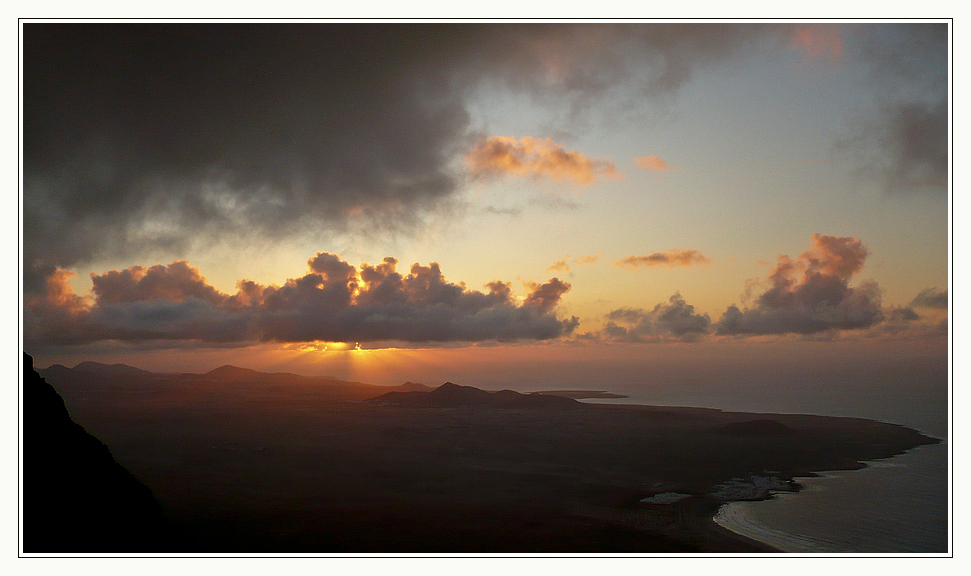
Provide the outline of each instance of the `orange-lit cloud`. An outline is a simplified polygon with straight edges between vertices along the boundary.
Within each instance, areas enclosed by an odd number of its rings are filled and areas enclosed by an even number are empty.
[[[576,185],[588,185],[600,178],[617,178],[622,176],[615,169],[613,162],[605,159],[593,159],[575,151],[569,151],[549,138],[542,139],[526,136],[520,139],[504,136],[495,136],[480,139],[474,148],[465,158],[470,174],[475,177],[491,177],[503,175],[512,175],[527,178],[546,178],[552,180],[567,180]]]
[[[45,279],[45,292],[38,294],[26,294],[25,299],[25,308],[34,310],[45,309],[57,309],[69,314],[75,314],[85,311],[89,305],[90,298],[77,295],[68,281],[77,274],[66,270],[56,270]]]
[[[578,265],[584,265],[595,264],[603,254],[594,254],[592,255],[585,255],[578,257],[573,262]]]
[[[657,156],[642,156],[640,157],[635,157],[634,162],[639,167],[651,171],[663,172],[678,171],[677,168],[669,166],[665,160]]]
[[[839,30],[836,25],[826,24],[804,24],[797,26],[790,39],[790,47],[803,51],[807,60],[813,61],[824,57],[831,62],[838,63],[841,59],[843,48]]]
[[[571,269],[569,263],[566,261],[570,258],[567,254],[564,258],[555,262],[547,268],[546,267],[545,272],[555,272],[570,273]]]
[[[864,282],[856,287],[849,287],[849,280],[861,270],[868,252],[860,238],[829,236],[818,234],[813,235],[810,249],[794,260],[785,255],[780,255],[776,266],[766,280],[768,287],[757,299],[753,307],[742,310],[732,304],[716,324],[718,334],[778,334],[787,333],[810,334],[832,330],[867,328],[884,320],[879,288],[874,282]]]
[[[224,294],[209,284],[198,269],[183,261],[147,268],[139,266],[92,275],[94,300],[77,297],[66,283],[67,271],[51,275],[48,280],[55,283],[48,298],[27,301],[25,308],[25,340],[34,344],[77,344],[108,340],[127,342],[168,341],[243,344],[261,341],[292,342],[371,342],[382,341],[431,342],[550,339],[566,334],[576,327],[578,319],[559,320],[554,310],[571,285],[554,278],[543,284],[533,284],[523,303],[517,305],[509,283],[496,280],[486,284],[487,292],[467,289],[464,284],[447,282],[438,263],[412,265],[407,276],[397,271],[398,260],[388,257],[376,266],[362,264],[359,269],[332,253],[320,252],[308,260],[308,272],[302,277],[289,279],[281,286],[265,286],[249,280],[239,281],[236,294]]]
[[[690,266],[696,264],[703,264],[708,263],[710,259],[697,250],[679,248],[665,250],[646,255],[638,256],[630,255],[619,261],[615,262],[616,266],[631,268],[637,268],[641,266],[645,266],[649,267],[662,265],[670,267],[683,266]]]

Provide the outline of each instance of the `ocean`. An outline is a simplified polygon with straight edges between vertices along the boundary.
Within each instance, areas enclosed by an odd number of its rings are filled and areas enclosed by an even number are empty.
[[[716,523],[735,532],[768,544],[785,552],[809,554],[860,553],[882,554],[897,553],[915,554],[948,552],[948,444],[922,446],[890,459],[867,462],[867,467],[861,470],[829,472],[814,478],[797,478],[803,489],[796,493],[779,493],[769,500],[753,502],[735,502],[722,506],[715,518]]]
[[[729,411],[799,413],[868,418],[908,426],[943,441],[939,444],[918,447],[894,458],[867,462],[867,468],[854,471],[831,471],[814,478],[796,479],[805,488],[797,493],[781,493],[766,501],[732,503],[721,507],[715,521],[730,530],[791,553],[821,554],[916,554],[949,552],[949,417],[946,360],[926,363],[902,357],[878,363],[853,362],[849,357],[817,367],[805,365],[782,374],[777,365],[760,372],[753,370],[727,370],[716,378],[698,367],[679,376],[664,374],[648,383],[612,382],[599,388],[629,395],[621,400],[587,400],[591,402],[710,407]]]

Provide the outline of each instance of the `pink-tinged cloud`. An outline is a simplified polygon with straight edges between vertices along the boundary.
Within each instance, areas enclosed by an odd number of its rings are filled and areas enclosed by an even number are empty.
[[[768,287],[757,299],[753,307],[742,310],[734,305],[730,306],[715,326],[718,334],[779,334],[788,333],[809,334],[827,331],[867,328],[884,320],[879,288],[874,282],[863,282],[857,287],[849,287],[849,280],[861,270],[868,253],[860,238],[828,236],[814,233],[810,249],[794,260],[785,255],[780,255],[776,266],[764,282]]]
[[[803,52],[807,61],[813,61],[823,57],[833,63],[838,63],[841,59],[843,48],[839,30],[834,24],[800,24],[794,31],[790,37],[790,46]]]
[[[244,344],[262,341],[291,342],[326,341],[357,342],[393,341],[420,342],[542,340],[570,333],[578,324],[577,318],[558,320],[554,310],[571,285],[554,278],[543,284],[533,284],[522,305],[515,302],[509,283],[497,280],[486,284],[487,293],[446,281],[438,263],[412,265],[407,275],[397,271],[398,261],[390,256],[377,265],[362,264],[358,270],[335,254],[319,252],[308,261],[308,271],[304,276],[287,280],[282,286],[265,286],[249,280],[239,281],[236,294],[226,294],[209,285],[198,269],[183,261],[147,268],[138,266],[94,276],[93,300],[76,296],[66,282],[67,272],[49,276],[54,285],[46,298],[25,299],[25,340],[33,345],[81,344],[106,340],[130,342],[163,341],[190,341],[227,344]]]
[[[634,158],[635,165],[641,168],[651,171],[662,172],[677,171],[677,168],[669,166],[665,160],[657,156],[643,156]]]
[[[470,174],[474,177],[492,177],[504,175],[510,175],[528,178],[546,178],[552,180],[567,180],[576,185],[588,185],[600,178],[618,178],[622,176],[616,170],[613,162],[605,159],[594,159],[575,151],[569,151],[549,138],[542,139],[526,136],[520,139],[504,136],[495,136],[480,139],[474,148],[465,158]]]
[[[631,268],[659,266],[678,267],[684,267],[699,264],[704,264],[710,262],[710,259],[697,250],[678,248],[676,249],[670,249],[652,253],[647,255],[638,256],[630,255],[619,261],[614,264],[621,267]]]

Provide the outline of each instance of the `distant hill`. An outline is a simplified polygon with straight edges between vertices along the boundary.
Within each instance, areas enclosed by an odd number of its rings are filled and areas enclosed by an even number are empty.
[[[436,388],[419,383],[406,382],[397,386],[391,387],[392,391],[403,392],[431,392]]]
[[[160,396],[157,401],[179,401],[178,397],[187,398],[209,391],[269,398],[279,397],[281,389],[300,390],[319,399],[358,401],[384,394],[390,390],[421,390],[422,384],[407,383],[401,387],[379,386],[321,376],[306,376],[284,372],[266,372],[230,365],[224,365],[204,373],[165,373],[153,372],[121,364],[110,365],[94,362],[83,362],[72,368],[57,364],[37,371],[68,401],[90,402],[93,395],[112,387],[147,394],[172,395],[167,400]]]
[[[80,363],[70,370],[76,373],[82,373],[102,376],[128,376],[149,374],[150,372],[138,368],[123,364],[106,364],[90,361],[86,361]],[[46,370],[69,370],[60,365],[54,365]]]
[[[173,551],[179,542],[149,489],[115,461],[107,447],[72,420],[61,397],[33,368],[33,359],[25,353],[23,392],[23,552],[88,552],[95,553]],[[119,371],[119,367],[86,362],[81,371]]]
[[[472,406],[511,408],[567,408],[579,406],[577,401],[565,397],[536,394],[523,394],[510,390],[490,392],[469,386],[462,386],[447,382],[439,387],[429,392],[414,391],[406,392],[393,391],[369,400],[368,403],[377,404],[418,407],[430,407],[443,408]]]
[[[255,370],[228,365],[224,365],[208,372],[204,375],[213,378],[233,380],[234,379],[249,379],[261,376],[266,374]]]

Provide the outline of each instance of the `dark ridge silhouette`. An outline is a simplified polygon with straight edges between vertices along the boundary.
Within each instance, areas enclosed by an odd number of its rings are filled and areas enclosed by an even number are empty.
[[[569,398],[539,394],[523,394],[510,390],[490,392],[470,386],[462,386],[448,382],[429,392],[414,391],[404,392],[393,391],[369,400],[368,403],[390,405],[443,408],[460,407],[537,408],[566,408],[580,406],[578,402]]]
[[[163,515],[160,505],[149,489],[115,461],[107,447],[72,420],[60,395],[33,368],[32,358],[24,353],[23,412],[23,551],[27,553],[95,553],[171,551],[182,544]],[[85,363],[83,370],[119,370],[119,366]]]
[[[766,436],[790,434],[793,430],[785,425],[775,420],[767,419],[756,419],[727,424],[721,427],[721,431],[731,435],[748,436]]]
[[[406,382],[402,384],[391,388],[392,391],[405,392],[430,392],[436,388],[420,383]]]
[[[91,361],[86,361],[78,364],[72,370],[81,373],[88,373],[107,376],[144,375],[150,372],[138,368],[123,364],[114,364],[110,365]],[[55,365],[52,367],[61,365]]]
[[[255,370],[238,367],[230,365],[224,365],[207,372],[204,376],[221,379],[240,379],[255,378],[266,375],[265,374]]]

